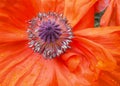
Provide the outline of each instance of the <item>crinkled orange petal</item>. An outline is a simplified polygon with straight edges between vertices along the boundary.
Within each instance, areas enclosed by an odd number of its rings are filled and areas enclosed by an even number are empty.
[[[55,70],[56,68],[55,72],[56,70],[56,75],[58,83],[58,86],[86,86],[90,84],[84,77],[79,74],[79,76],[73,72],[70,72],[64,64],[60,61],[58,63],[58,60],[56,64],[55,65]]]
[[[102,26],[119,26],[120,24],[120,10],[119,12],[120,6],[120,0],[111,0],[110,4],[109,5],[101,19],[100,24]]]
[[[16,55],[16,53],[18,53],[24,50],[24,48],[29,47],[25,45],[28,43],[25,41],[18,41],[18,42],[4,43],[0,43],[0,62],[4,61],[8,59],[13,59],[8,57],[11,57],[9,56]]]
[[[80,55],[75,51],[72,49],[70,49],[66,51],[67,52],[62,55],[61,56],[62,60],[64,61],[66,65],[69,69],[71,71],[72,71],[76,70],[79,64],[81,59],[80,60]],[[73,49],[75,46],[72,46]]]
[[[29,21],[27,20],[34,16],[35,14],[34,10],[35,11],[32,6],[32,3],[21,0],[20,1],[16,0],[18,1],[15,0],[11,1],[7,0],[7,1],[2,0],[0,3],[1,4],[0,7],[0,43],[3,42],[11,42],[18,41],[27,40],[28,38],[26,32],[26,23],[25,25],[26,20]],[[32,13],[29,13],[30,12]]]
[[[88,13],[89,9],[93,6],[96,1],[97,0],[65,0],[65,5],[64,16],[66,16],[68,20],[71,24],[72,28],[73,27],[84,17],[84,15]]]
[[[0,49],[0,71],[1,69],[0,74],[0,83],[3,79],[4,77],[5,79],[5,76],[8,72],[9,74],[9,71],[13,68],[14,68],[15,65],[22,62],[26,57],[26,52],[22,53],[26,47],[25,48],[25,43],[27,42],[21,42],[23,43],[19,42],[17,43],[13,43],[5,44],[1,44],[0,47],[1,51]],[[30,52],[27,50],[26,50],[26,51]],[[24,53],[24,57],[23,55]]]
[[[25,29],[26,26],[25,25],[19,26],[17,26],[11,22],[10,18],[7,14],[5,15],[0,13],[0,43],[3,42],[8,42],[21,41],[19,40],[23,41],[21,40],[27,40],[28,39],[26,30]]]
[[[111,0],[98,0],[95,5],[96,5],[95,10],[97,12],[101,12],[101,11],[105,10],[105,8],[109,5],[110,1]]]
[[[9,22],[10,21],[16,25],[17,26],[23,26],[23,24],[34,16],[36,15],[36,8],[35,10],[30,0],[11,0],[13,1],[9,0],[3,0],[1,1],[0,2],[0,11],[2,14],[3,15],[7,15],[9,19],[10,18]]]
[[[32,2],[36,2],[37,6],[40,8],[40,12],[54,12],[63,13],[64,9],[64,0],[36,0]]]
[[[77,68],[80,63],[80,57],[76,55],[77,56],[74,55],[70,57],[66,62],[67,65],[70,70],[73,71],[76,69],[77,69]]]
[[[88,64],[90,61],[90,69],[97,73],[98,70],[98,75],[96,75],[96,80],[94,82],[96,83],[92,86],[118,86],[116,85],[120,84],[119,80],[120,80],[119,76],[120,74],[119,75],[120,68],[119,63],[120,65],[120,52],[119,54],[120,50],[120,27],[116,27],[118,26],[114,27],[104,27],[84,29],[84,30],[74,32],[75,37],[78,37],[79,39],[79,41],[82,46],[78,45],[76,46],[80,46],[81,49],[80,50],[85,52],[88,57],[89,57]],[[105,75],[101,75],[101,70],[110,73],[110,74],[105,73]],[[111,76],[110,75],[111,73],[115,73]],[[95,69],[93,68],[97,68],[96,72]],[[87,49],[85,50],[84,50],[85,47]],[[85,68],[83,64],[82,67],[84,67]],[[82,47],[83,47],[84,47],[83,50]],[[93,54],[93,56],[90,55]],[[92,58],[97,58],[95,59]],[[77,41],[76,43],[78,43]],[[100,69],[100,73],[99,71]],[[118,74],[118,78],[117,76]],[[88,78],[90,78],[89,76]],[[113,77],[115,78],[112,78]]]
[[[82,86],[86,86],[91,84],[92,81],[96,79],[99,74],[99,70],[95,67],[95,66],[97,62],[95,56],[91,55],[91,52],[87,49],[85,48],[87,47],[82,46],[80,41],[76,39],[76,41],[74,38],[72,45],[71,43],[72,48],[66,52],[66,53],[61,56],[61,57],[65,63],[65,64],[71,72],[72,72],[76,75],[79,80],[80,78],[80,82]],[[98,70],[98,72],[96,71]]]
[[[104,47],[108,50],[110,51],[108,52],[112,52],[111,53],[116,55],[120,55],[119,51],[120,53],[120,27],[118,26],[119,27],[115,26],[117,27],[109,27],[95,28],[97,29],[93,28],[89,29],[91,30],[87,29],[83,30],[74,32],[75,35],[78,35],[86,38],[93,41],[93,42],[98,43]]]
[[[38,61],[43,64],[42,67],[42,68],[39,73],[39,74],[36,79],[33,86],[39,86],[37,85],[46,86],[50,86],[48,85],[53,86],[57,85],[56,75],[54,74],[56,74],[55,71],[54,64],[54,60],[46,60],[43,58],[40,60]],[[38,66],[39,66],[39,65],[38,64]],[[29,79],[28,80],[29,82]]]
[[[93,82],[92,86],[119,86],[120,84],[120,70],[118,71],[112,71],[108,72],[106,71],[102,71],[100,77],[97,79],[99,80],[97,80],[94,82]],[[120,68],[119,67],[119,69],[120,69]]]
[[[32,54],[31,56],[31,52],[29,53],[24,54],[26,56],[20,56],[22,55],[20,54],[17,56],[19,57],[17,57],[10,62],[9,65],[6,65],[8,66],[3,69],[1,73],[6,74],[6,77],[5,75],[1,77],[3,78],[1,83],[2,83],[3,86],[14,85],[20,82],[22,76],[23,76],[27,73],[28,75],[28,71],[30,71],[33,66],[33,64],[35,64],[38,59],[39,59],[37,55],[36,54]],[[23,55],[23,53],[25,53],[25,50],[22,54]]]
[[[81,50],[88,53],[87,55],[89,55],[88,58],[90,60],[87,60],[91,62],[93,67],[94,67],[94,63],[96,65],[95,68],[97,68],[101,70],[113,70],[117,67],[116,62],[114,58],[110,52],[102,46],[99,44],[85,38],[79,38],[81,45],[87,50]],[[89,54],[93,55],[90,59],[90,55]]]
[[[2,26],[4,27],[0,27],[1,28],[0,31],[0,43],[5,42],[12,42],[19,41],[23,41],[28,39],[27,32],[25,31],[20,30],[15,28],[16,27],[6,26]],[[5,28],[5,29],[4,30],[4,28]],[[6,30],[6,28],[7,28],[7,29]]]
[[[87,28],[94,27],[94,7],[95,6],[91,7],[88,11],[83,17],[83,18],[79,20],[77,24],[74,26],[72,30],[73,30],[73,32],[77,30],[79,30]]]
[[[99,44],[98,44],[94,42],[92,42],[92,41],[82,37],[77,37],[77,36],[73,39],[73,43],[71,45],[72,48],[66,52],[66,53],[61,56],[61,57],[65,63],[65,64],[72,73],[73,71],[75,75],[79,77],[78,78],[82,79],[83,78],[84,80],[82,81],[81,82],[83,86],[84,86],[84,81],[85,79],[85,81],[87,85],[91,84],[93,82],[98,79],[99,75],[101,70],[111,71],[115,69],[117,66],[117,64],[111,53],[109,53],[109,51]]]

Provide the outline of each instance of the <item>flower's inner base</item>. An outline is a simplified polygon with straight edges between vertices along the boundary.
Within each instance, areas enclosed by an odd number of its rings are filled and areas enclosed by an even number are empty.
[[[28,32],[29,39],[30,43],[29,41],[29,47],[31,47],[34,51],[44,55],[45,58],[51,58],[60,56],[60,55],[66,51],[69,47],[69,43],[71,42],[72,36],[71,28],[69,24],[67,22],[66,18],[63,18],[63,16],[52,12],[48,12],[50,13],[39,13],[37,17],[33,18],[29,23],[29,28],[27,32]]]

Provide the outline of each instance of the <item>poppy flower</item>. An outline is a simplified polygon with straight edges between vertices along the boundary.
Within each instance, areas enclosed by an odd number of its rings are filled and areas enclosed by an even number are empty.
[[[113,27],[104,27],[94,28],[94,5],[96,2],[96,0],[78,0],[74,1],[68,0],[21,0],[2,0],[0,3],[0,85],[3,86],[91,86],[89,85],[98,86],[115,86],[120,85],[119,79],[120,73],[119,74],[120,53],[119,55],[120,49],[120,27],[115,26]],[[66,41],[66,38],[72,42],[62,43],[66,46],[62,47],[61,42]],[[42,43],[42,48],[41,48],[32,42],[30,41],[34,41],[36,43]],[[60,48],[62,53],[56,54],[60,51],[55,51],[55,49]],[[45,54],[48,50],[53,54]],[[71,34],[73,34],[73,38],[69,38]],[[51,43],[53,48],[48,44]],[[62,18],[62,21],[58,20]],[[61,13],[63,15],[61,18]],[[52,38],[47,38],[50,36]],[[53,50],[55,52],[51,52]],[[67,47],[70,46],[71,48]]]
[[[104,14],[101,19],[100,25],[103,26],[119,26],[120,24],[120,10],[119,12],[120,6],[120,0],[110,0],[110,2]],[[106,1],[107,0],[105,0],[105,1]]]

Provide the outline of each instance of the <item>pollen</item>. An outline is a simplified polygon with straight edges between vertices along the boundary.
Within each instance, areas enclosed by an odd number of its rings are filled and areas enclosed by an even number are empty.
[[[50,12],[46,13],[39,13],[38,16],[35,17],[28,22],[29,23],[27,33],[28,33],[29,43],[28,43],[30,48],[32,48],[34,52],[40,53],[41,54],[46,58],[51,58],[58,57],[62,54],[66,52],[65,51],[69,48],[70,48],[69,44],[70,44],[72,37],[73,39],[72,29],[66,18],[65,17],[64,18],[62,14],[58,14],[54,12]]]

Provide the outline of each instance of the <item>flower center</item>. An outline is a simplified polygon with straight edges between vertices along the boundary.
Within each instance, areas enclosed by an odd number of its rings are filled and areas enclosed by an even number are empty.
[[[72,33],[71,28],[66,19],[66,18],[63,17],[62,14],[52,13],[54,12],[51,12],[47,13],[39,13],[38,16],[29,21],[29,26],[27,32],[28,32],[29,42],[29,47],[31,47],[34,51],[39,53],[43,55],[46,58],[52,58],[60,56],[60,55],[66,51],[66,49],[70,48],[69,43],[70,43],[73,36],[72,37]]]
[[[39,29],[40,32],[39,33],[40,38],[43,40],[45,40],[43,41],[49,43],[57,41],[60,37],[61,35],[61,30],[60,25],[59,25],[54,22],[50,20],[46,21],[48,22],[42,22],[42,23]]]

